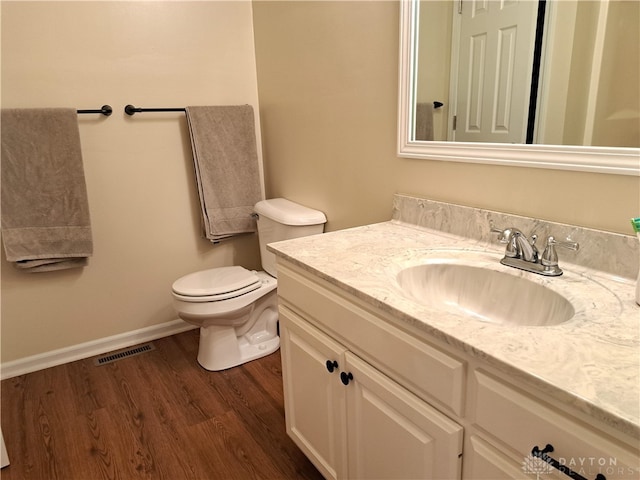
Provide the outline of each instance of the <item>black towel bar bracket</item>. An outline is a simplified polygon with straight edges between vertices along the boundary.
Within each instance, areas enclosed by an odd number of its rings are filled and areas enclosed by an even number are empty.
[[[438,101],[434,101],[433,104],[433,108],[436,109],[437,109],[441,107],[444,105],[443,103]]]
[[[125,114],[132,116],[136,113],[147,112],[184,112],[187,110],[184,108],[140,108],[129,104],[124,107]]]
[[[99,109],[91,109],[77,110],[77,114],[101,114],[105,116],[109,116],[112,114],[113,110],[111,106],[109,105],[104,105]]]

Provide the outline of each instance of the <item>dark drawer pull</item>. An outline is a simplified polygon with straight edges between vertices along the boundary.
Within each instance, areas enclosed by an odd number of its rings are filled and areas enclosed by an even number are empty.
[[[574,480],[590,480],[575,472],[566,466],[561,464],[555,459],[546,454],[554,451],[553,445],[547,444],[541,451],[538,446],[534,446],[531,452],[531,456],[539,458]],[[599,473],[595,476],[595,480],[606,480],[605,476]]]

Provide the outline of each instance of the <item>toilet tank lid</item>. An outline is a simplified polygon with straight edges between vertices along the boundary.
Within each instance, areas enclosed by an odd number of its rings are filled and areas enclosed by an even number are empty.
[[[326,223],[326,217],[323,212],[303,206],[283,198],[275,198],[259,201],[254,208],[255,212],[282,224],[294,226],[317,225]]]

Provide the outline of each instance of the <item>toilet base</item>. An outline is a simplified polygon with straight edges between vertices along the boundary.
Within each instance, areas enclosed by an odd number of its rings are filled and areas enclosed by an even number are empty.
[[[216,371],[228,369],[273,353],[279,348],[280,340],[278,333],[278,307],[276,290],[274,289],[251,304],[236,312],[230,312],[223,318],[212,318],[201,325],[200,332],[199,349],[197,359],[199,364],[208,371]]]
[[[211,326],[209,327],[201,327],[199,348],[197,360],[202,367],[210,371],[218,371],[228,369],[265,356],[277,351],[280,345],[280,339],[277,334],[272,335],[257,342],[246,335],[236,337],[236,331],[233,327]]]

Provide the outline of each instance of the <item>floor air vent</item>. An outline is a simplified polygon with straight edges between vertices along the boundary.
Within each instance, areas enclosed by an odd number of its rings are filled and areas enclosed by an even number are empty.
[[[154,350],[155,350],[155,346],[151,343],[147,343],[145,344],[139,345],[122,350],[99,357],[94,360],[94,365],[98,366],[114,362],[121,359],[126,358],[137,355]]]

